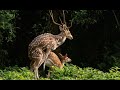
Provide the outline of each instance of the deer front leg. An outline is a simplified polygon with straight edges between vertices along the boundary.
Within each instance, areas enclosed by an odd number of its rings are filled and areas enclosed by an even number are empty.
[[[45,72],[45,68],[46,60],[43,65],[43,69]]]
[[[33,72],[33,66],[35,62],[35,61],[32,60],[30,63],[30,71]]]
[[[37,61],[33,61],[35,62],[31,61],[30,68],[31,71],[33,71],[35,76],[34,75],[35,79],[39,79],[38,68],[39,68],[37,64]]]
[[[49,78],[51,73],[52,72],[48,71],[47,78]],[[51,66],[50,69],[51,70],[52,70]]]
[[[49,47],[46,51],[45,58],[45,60],[47,60],[49,53],[50,55],[51,49]]]
[[[51,50],[50,48],[47,48],[46,53],[45,51],[44,62],[43,68],[45,71],[45,63],[47,59],[49,54],[50,54]]]
[[[51,77],[50,76],[50,71],[48,71],[47,78]]]

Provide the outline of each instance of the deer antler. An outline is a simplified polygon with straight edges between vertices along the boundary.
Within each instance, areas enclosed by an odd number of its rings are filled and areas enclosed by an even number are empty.
[[[71,20],[71,26],[67,27],[70,28],[72,27],[72,21],[74,20]]]
[[[59,17],[61,24],[63,24],[61,18]]]
[[[63,11],[63,19],[65,25],[66,23],[64,10]],[[72,27],[72,21],[74,20],[71,20],[71,26],[67,27],[70,28]]]
[[[55,22],[55,19],[54,21],[52,10],[49,10],[50,15],[52,19],[53,23],[60,26],[61,24]]]
[[[65,14],[63,9],[63,19],[65,25],[66,23],[65,18]]]

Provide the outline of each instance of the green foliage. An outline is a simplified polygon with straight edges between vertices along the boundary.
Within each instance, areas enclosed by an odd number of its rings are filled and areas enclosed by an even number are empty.
[[[119,39],[115,41],[115,39],[120,35],[114,35],[116,29],[115,27],[111,28],[111,31],[109,28],[107,29],[106,28],[112,25],[116,25],[116,20],[111,18],[113,17],[114,19],[113,13],[109,10],[66,10],[66,21],[72,19],[73,21],[73,25],[71,30],[74,37],[75,37],[74,40],[70,41],[71,42],[67,41],[66,42],[61,48],[65,48],[65,52],[64,53],[68,50],[69,55],[73,58],[76,58],[71,53],[71,52],[77,54],[79,50],[81,54],[81,55],[80,59],[77,59],[78,63],[83,63],[82,67],[83,66],[87,66],[94,62],[94,65],[101,70],[106,70],[110,68],[111,67],[118,66],[119,68],[120,64],[120,43]],[[28,60],[23,60],[27,58],[27,49],[28,45],[33,38],[38,35],[45,32],[58,33],[53,31],[57,30],[56,31],[58,30],[56,25],[54,26],[47,10],[25,11],[23,10],[24,11],[17,13],[21,10],[0,10],[0,67],[4,66],[15,65],[15,64],[19,65],[26,64]],[[82,43],[87,44],[86,37],[90,37],[88,31],[90,30],[91,33],[91,29],[93,34],[95,30],[96,36],[100,37],[98,40],[99,43],[99,39],[102,39],[98,33],[103,30],[102,34],[108,33],[108,35],[102,38],[106,39],[105,40],[104,43],[108,42],[107,46],[105,43],[104,47],[108,48],[106,50],[101,52],[100,54],[101,56],[97,55],[99,57],[94,61],[86,62],[85,59],[87,58],[81,58],[82,56],[82,52],[84,56],[84,50],[85,46],[82,50],[77,49],[75,52],[74,48],[75,49],[78,47],[73,48],[74,44],[78,42]],[[70,70],[65,67],[66,68],[59,72],[63,72],[66,76],[63,78],[67,79],[71,78],[72,74],[70,75],[69,76],[67,72],[75,72],[75,74],[77,70],[75,66],[72,66]],[[54,13],[55,18],[54,16],[56,22],[58,22],[58,18],[59,16],[60,10],[56,10],[56,14]],[[94,41],[94,39],[91,45],[88,47],[93,48],[95,48],[91,46],[96,44],[98,43],[93,43]],[[118,18],[119,20],[119,11],[115,11]],[[111,16],[107,19],[102,20],[104,19],[102,18],[109,16]],[[96,49],[96,53],[97,52],[101,51],[98,49]],[[112,24],[107,23],[112,21]],[[67,23],[69,27],[69,25],[71,23]],[[82,32],[83,29],[86,32]],[[106,38],[111,38],[109,39],[111,40],[107,39]],[[15,28],[19,27],[19,29]],[[87,27],[87,31],[85,30]],[[105,31],[109,30],[109,32]],[[103,58],[101,61],[102,56],[103,57]],[[107,13],[103,13],[106,12],[107,11]],[[95,37],[94,37],[94,38],[98,39]],[[110,41],[114,40],[113,41],[113,42]],[[98,32],[97,34],[96,31]],[[63,71],[66,70],[65,72]]]
[[[98,64],[97,65],[101,71],[102,70],[106,71],[111,67],[116,67],[114,66],[120,67],[120,54],[119,50],[120,46],[119,42],[116,42],[119,44],[113,43],[112,49],[111,47],[106,47],[108,46],[104,47],[104,53],[102,53],[103,55],[102,61]]]
[[[51,71],[51,75],[50,79],[53,80],[111,80],[109,79],[114,80],[120,80],[120,71],[118,71],[119,69],[118,67],[114,67],[109,70],[109,72],[104,72],[97,69],[95,69],[91,67],[81,68],[75,65],[69,64],[68,64],[62,69],[60,69],[56,67],[52,67],[54,68],[54,71]]]
[[[57,67],[53,67],[53,68],[52,72],[50,69],[51,74],[50,78],[45,78],[41,76],[39,80],[120,80],[120,72],[119,70],[120,68],[116,67],[112,67],[109,71],[110,72],[104,72],[97,69],[95,69],[91,67],[81,68],[75,65],[71,64],[66,64],[63,69],[61,69]],[[34,76],[33,72],[30,71],[28,67],[21,67],[16,66],[12,67],[7,67],[3,69],[0,69],[0,80],[35,80],[34,77]]]
[[[72,17],[74,23],[83,25],[86,24],[86,25],[91,24],[97,23],[97,22],[102,14],[103,11],[101,10],[78,10],[74,11],[71,13]]]
[[[15,32],[16,34],[15,28],[17,27],[14,26],[15,22],[15,16],[17,12],[17,10],[0,10],[0,63],[1,61],[0,66],[4,66],[6,62],[9,63],[9,61],[7,60],[9,56],[8,53],[8,49],[10,49],[13,41],[14,41],[16,37]]]
[[[15,19],[15,15],[17,11],[15,10],[1,10],[0,13],[0,30],[2,33],[8,35],[5,37],[5,41],[6,39],[8,43],[10,41],[11,42],[14,37],[15,39],[15,32],[14,27],[15,29],[14,24],[15,23],[11,20]]]
[[[21,67],[21,68],[17,66],[13,66],[15,67],[7,67],[3,70],[0,70],[0,79],[3,80],[32,80],[33,78],[33,73],[31,72],[30,71],[27,67]]]
[[[39,10],[39,14],[40,12],[38,20],[36,22],[33,26],[32,29],[34,30],[33,34],[34,33],[37,35],[47,32],[50,32],[50,20],[49,15],[47,10]]]

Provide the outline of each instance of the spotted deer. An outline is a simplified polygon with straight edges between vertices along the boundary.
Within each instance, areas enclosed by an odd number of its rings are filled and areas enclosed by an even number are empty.
[[[45,71],[45,66],[49,67],[52,71],[52,66],[56,66],[60,68],[61,70],[63,68],[65,63],[73,61],[67,56],[67,54],[64,55],[64,57],[61,53],[57,54],[60,56],[58,57],[54,52],[50,52],[50,55],[49,53],[48,57],[44,63],[43,68]],[[49,70],[47,77],[50,77],[50,72]]]
[[[61,34],[55,35],[54,35],[50,33],[46,33],[39,35],[33,39],[31,43],[29,44],[28,49],[28,56],[31,61],[36,61],[35,65],[31,65],[34,67],[30,67],[33,72],[34,72],[36,80],[37,79],[39,79],[38,68],[44,63],[51,51],[55,50],[57,48],[65,42],[66,38],[70,39],[71,41],[73,38],[73,36],[72,36],[70,31],[68,30],[72,27],[72,23],[71,21],[71,25],[69,28],[66,23],[65,18],[64,9],[63,12],[63,20],[64,18],[63,23],[61,20],[61,24],[60,24],[56,22],[55,21],[53,17],[53,15],[52,10],[49,10],[50,15],[54,24],[58,25],[61,32],[59,33]],[[45,55],[43,53],[44,51]]]
[[[54,52],[50,52],[50,54],[49,54],[47,59],[45,61],[43,65],[43,70],[45,70],[45,66],[49,67],[51,70],[53,65],[54,66],[61,68],[59,69],[62,69],[63,68],[65,63],[73,61],[67,56],[67,54],[64,55],[64,56],[60,53],[59,52],[58,57]],[[37,65],[35,64],[36,62],[37,61],[32,61],[30,65],[32,66],[30,67],[36,67],[34,65]],[[47,76],[49,77],[50,76],[50,72],[49,71]],[[45,54],[44,53],[44,55],[45,55]]]

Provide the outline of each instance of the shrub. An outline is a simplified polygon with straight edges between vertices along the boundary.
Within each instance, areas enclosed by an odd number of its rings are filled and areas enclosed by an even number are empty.
[[[120,78],[120,72],[118,67],[113,67],[108,71],[110,72],[104,72],[97,69],[95,69],[91,67],[81,68],[75,65],[69,64],[68,64],[62,69],[60,69],[56,67],[52,67],[54,68],[54,71],[51,71],[51,74],[50,79],[53,80],[112,80],[110,79],[115,80],[119,80]]]
[[[13,67],[7,67],[3,70],[0,70],[0,79],[5,80],[32,80],[33,78],[33,74],[34,73],[30,72],[30,69],[29,71],[27,67],[19,67],[15,66]]]
[[[52,72],[51,70],[48,70],[52,73],[51,74],[50,78],[45,78],[41,76],[40,75],[40,80],[120,80],[120,72],[119,70],[120,68],[116,67],[112,67],[109,71],[110,72],[105,72],[101,71],[98,69],[97,69],[90,67],[81,68],[75,65],[71,64],[66,64],[63,69],[61,69],[57,67],[53,67],[53,68]],[[12,67],[7,67],[3,69],[0,69],[0,80],[34,80],[34,74],[30,71],[28,67],[21,67],[16,66]]]

